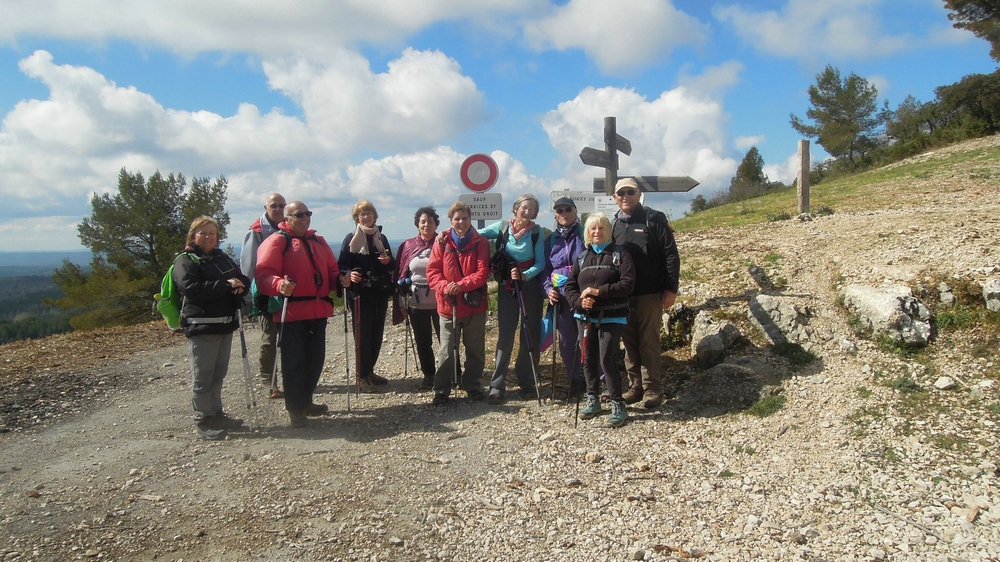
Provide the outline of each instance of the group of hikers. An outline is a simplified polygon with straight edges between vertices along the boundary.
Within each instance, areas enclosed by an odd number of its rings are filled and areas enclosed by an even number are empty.
[[[260,374],[283,400],[292,427],[307,427],[309,417],[327,415],[329,407],[312,401],[325,361],[327,320],[334,314],[333,292],[342,293],[351,312],[356,352],[356,384],[366,391],[390,382],[376,372],[390,300],[393,324],[409,321],[422,376],[421,389],[433,391],[433,407],[448,405],[452,389],[460,387],[472,401],[503,402],[515,335],[520,337],[514,372],[522,398],[538,398],[537,376],[544,304],[548,301],[571,394],[584,393],[585,403],[579,417],[589,420],[603,412],[602,399],[610,403],[609,426],[624,425],[629,403],[655,409],[662,401],[660,332],[663,311],[676,301],[681,260],[665,214],[642,205],[637,181],[626,177],[616,183],[614,199],[620,209],[610,218],[602,213],[590,213],[582,225],[574,200],[564,197],[554,202],[555,228],[547,237],[535,222],[541,205],[531,193],[519,196],[512,205],[513,216],[476,231],[468,204],[455,201],[446,212],[451,227],[439,232],[440,218],[434,206],[419,207],[413,218],[418,235],[403,242],[393,254],[372,202],[360,199],[351,210],[356,228],[345,236],[338,255],[310,226],[312,213],[303,201],[288,202],[277,192],[266,198],[263,215],[252,224],[244,240],[239,265],[218,247],[219,226],[210,216],[197,217],[190,226],[185,251],[176,257],[172,275],[181,297],[180,324],[188,339],[192,372],[192,398],[198,439],[219,440],[244,423],[226,414],[222,406],[222,384],[227,372],[234,332],[240,328],[242,307],[251,295],[261,323]],[[481,386],[486,367],[487,284],[492,276],[497,282],[498,338],[486,392]],[[626,389],[617,365],[619,343],[625,344]],[[282,391],[274,381],[279,350]],[[491,257],[489,240],[496,243]]]

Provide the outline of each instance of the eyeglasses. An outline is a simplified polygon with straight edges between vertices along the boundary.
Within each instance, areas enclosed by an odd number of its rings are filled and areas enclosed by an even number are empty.
[[[278,210],[276,209],[281,209],[285,208],[286,204],[272,204],[268,205],[268,208]]]
[[[313,213],[312,211],[306,211],[304,212],[291,213],[293,214],[289,215],[300,219],[306,217],[310,217],[314,214]]]
[[[564,214],[569,213],[574,210],[572,207],[559,207],[561,208],[556,208],[555,211],[558,214]]]
[[[629,189],[625,190],[621,190],[617,192],[617,196],[620,197],[629,196],[633,196],[637,194],[639,192],[635,189]]]

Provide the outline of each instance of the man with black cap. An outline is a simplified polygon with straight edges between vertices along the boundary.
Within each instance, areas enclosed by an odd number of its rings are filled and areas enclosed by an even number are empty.
[[[679,282],[680,259],[672,231],[663,212],[641,206],[639,186],[634,178],[623,178],[616,183],[614,198],[620,209],[615,215],[612,227],[613,242],[624,247],[631,254],[636,270],[635,288],[630,299],[630,310],[627,322],[622,334],[622,340],[626,350],[626,369],[629,380],[629,388],[623,395],[624,402],[632,404],[642,401],[645,408],[655,408],[662,402],[660,333],[662,326],[662,312],[675,303]]]
[[[577,347],[578,331],[572,308],[564,295],[565,284],[579,255],[585,247],[575,202],[566,196],[557,200],[553,206],[556,220],[556,227],[545,242],[546,265],[541,275],[543,288],[550,304],[557,307],[558,316],[557,320],[560,354],[566,369],[566,376],[570,382],[569,396],[574,396],[584,391],[581,357]]]

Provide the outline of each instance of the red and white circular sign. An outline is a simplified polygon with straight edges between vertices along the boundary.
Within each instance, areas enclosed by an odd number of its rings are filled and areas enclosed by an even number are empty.
[[[484,154],[472,154],[463,161],[460,171],[461,180],[468,189],[474,192],[480,193],[488,191],[497,182],[499,175],[498,167],[494,160],[488,155]]]

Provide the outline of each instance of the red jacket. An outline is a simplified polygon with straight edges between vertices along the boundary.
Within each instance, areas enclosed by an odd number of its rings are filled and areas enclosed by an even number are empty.
[[[428,285],[435,291],[438,305],[438,313],[443,316],[451,317],[453,313],[452,296],[444,294],[449,283],[454,282],[460,286],[460,294],[477,289],[485,291],[489,275],[489,241],[473,229],[470,239],[460,251],[452,238],[452,228],[445,232],[447,236],[445,244],[434,244],[427,268]],[[467,305],[458,294],[458,317],[462,318],[486,311],[488,306],[488,298],[483,298],[479,307],[473,308]]]
[[[331,292],[336,289],[340,272],[332,250],[323,237],[315,236],[315,230],[309,229],[304,237],[294,237],[288,224],[283,222],[279,224],[280,232],[264,240],[258,250],[255,278],[258,289],[262,294],[279,297],[278,287],[282,279],[287,276],[296,284],[287,307],[286,322],[331,317],[335,311],[329,297]],[[320,275],[321,285],[317,287],[314,280],[316,272]],[[275,321],[280,321],[280,311],[273,314]],[[289,244],[282,232],[293,236]],[[312,253],[312,260],[306,248],[307,243]]]

